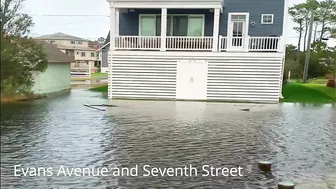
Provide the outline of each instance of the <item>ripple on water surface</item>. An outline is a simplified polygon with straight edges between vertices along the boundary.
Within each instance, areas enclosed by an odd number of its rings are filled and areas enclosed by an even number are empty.
[[[132,188],[239,188],[276,188],[277,180],[321,180],[335,171],[335,127],[336,123],[335,108],[330,105],[319,106],[286,104],[278,105],[236,104],[192,102],[128,101],[111,101],[119,107],[108,108],[106,112],[97,111],[83,106],[84,103],[94,104],[111,103],[95,93],[75,89],[71,93],[44,100],[4,105],[1,112],[1,188],[60,188],[64,187],[85,188],[105,188],[109,187]],[[133,167],[147,164],[157,167],[182,167],[192,165],[200,170],[203,165],[212,165],[216,167],[231,166],[242,166],[244,177],[128,177],[14,177],[13,166],[20,164],[25,167],[53,167],[57,168],[61,165],[72,167]],[[255,163],[260,160],[273,161],[273,174],[261,174]],[[251,109],[243,112],[242,109]]]

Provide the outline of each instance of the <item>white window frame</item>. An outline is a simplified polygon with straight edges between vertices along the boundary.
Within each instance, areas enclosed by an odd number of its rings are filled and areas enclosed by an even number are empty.
[[[198,16],[202,17],[202,32],[201,37],[204,37],[205,21],[205,15],[203,14],[167,14],[167,21],[169,16],[170,16],[173,21],[173,19],[174,16],[188,16],[188,22],[190,17]],[[156,18],[157,16],[161,17],[161,14],[139,14],[139,21],[138,36],[142,36],[141,33],[141,17],[144,16],[153,16],[156,24]],[[171,24],[170,32],[171,31],[173,31],[173,24]],[[154,29],[154,33],[156,34],[156,26]],[[189,33],[189,26],[188,29],[187,33]],[[194,36],[188,36],[191,37],[196,37]],[[168,32],[167,35],[168,37]],[[174,37],[173,35],[172,37]],[[187,35],[186,37],[188,37]]]
[[[274,14],[262,14],[261,17],[261,24],[273,24],[274,22]],[[272,21],[269,23],[264,22],[264,18],[263,20],[264,16],[271,16],[272,17]]]
[[[232,37],[232,31],[231,33],[232,28],[231,26],[232,16],[235,15],[245,15],[246,17],[247,18],[243,21],[247,22],[245,24],[245,36],[242,37],[248,37],[249,27],[249,13],[247,12],[229,12],[228,15],[227,33],[228,38],[229,37]]]

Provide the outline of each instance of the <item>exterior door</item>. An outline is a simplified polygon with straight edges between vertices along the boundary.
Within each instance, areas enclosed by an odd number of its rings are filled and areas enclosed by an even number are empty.
[[[232,29],[232,43],[231,41],[232,48],[237,49],[241,49],[243,48],[244,40],[244,35],[245,37],[244,31],[245,21],[231,21]]]
[[[228,34],[229,40],[229,45],[230,49],[235,50],[241,50],[245,48],[245,46],[248,34],[248,28],[247,15],[230,15],[229,18]]]
[[[206,100],[207,94],[207,79],[208,65],[206,61],[179,61],[177,64],[177,78],[176,95],[176,99],[181,100]]]

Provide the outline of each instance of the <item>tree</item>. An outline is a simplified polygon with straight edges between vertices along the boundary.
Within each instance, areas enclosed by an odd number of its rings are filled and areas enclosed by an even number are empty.
[[[330,26],[335,25],[336,21],[336,1],[332,0],[324,0],[320,2],[319,5],[316,10],[316,20],[317,22],[321,27],[320,35],[319,40],[320,41],[327,35],[331,33],[331,29]]]
[[[100,39],[99,37],[97,41],[99,42],[97,43],[104,44],[105,40],[105,38],[104,37],[100,37]]]
[[[304,29],[304,23],[303,23],[306,17],[306,15],[301,11],[300,6],[301,5],[294,5],[294,6],[289,8],[289,14],[292,16],[292,20],[300,26],[298,27],[294,27],[294,30],[298,32],[299,34],[298,42],[297,51],[296,61],[299,62],[300,55],[299,57],[300,51],[301,43],[303,31]]]
[[[32,39],[27,37],[29,33],[30,29],[33,25],[32,18],[25,14],[20,13],[21,4],[25,0],[2,0],[0,9],[1,13],[1,90],[2,94],[13,95],[11,94],[29,92],[34,82],[34,74],[45,71],[47,67],[47,58],[42,47],[42,45]]]

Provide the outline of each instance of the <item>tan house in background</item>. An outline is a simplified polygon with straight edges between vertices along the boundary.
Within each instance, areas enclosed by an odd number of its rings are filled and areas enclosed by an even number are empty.
[[[100,54],[97,48],[95,42],[91,42],[91,41],[59,32],[59,33],[41,36],[36,38],[38,40],[44,41],[48,43],[57,45],[58,49],[64,53],[68,55],[74,59],[74,62],[71,63],[71,73],[72,77],[80,77],[85,76],[90,77],[90,73],[96,72],[100,72],[101,58]]]

